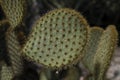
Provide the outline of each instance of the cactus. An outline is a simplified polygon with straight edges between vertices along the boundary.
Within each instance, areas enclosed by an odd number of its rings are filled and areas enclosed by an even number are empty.
[[[38,71],[39,76],[39,80],[44,80],[44,79],[48,80],[52,80],[52,73],[51,75],[52,71],[52,70],[48,68],[44,68],[46,69],[42,68],[44,69]],[[55,77],[54,78],[55,80]]]
[[[19,43],[16,35],[15,36],[15,32],[14,29],[10,28],[9,28],[6,34],[6,38],[7,46],[8,54],[10,57],[10,59],[11,61],[14,74],[18,75],[19,73],[20,75],[23,69],[23,63],[21,53],[20,49],[21,51],[21,47]]]
[[[83,54],[84,47],[86,46],[88,31],[88,25],[85,19],[77,12],[73,10],[67,9],[56,9],[58,10],[54,10],[48,13],[38,20],[33,27],[32,32],[31,32],[27,42],[24,47],[23,50],[23,55],[28,58],[28,59],[44,65],[48,67],[54,68],[58,68],[65,67],[72,64],[79,59],[82,58]]]
[[[80,74],[79,70],[75,67],[71,67],[68,71],[66,77],[62,80],[79,80],[80,76]]]
[[[24,15],[25,15],[25,11],[26,7],[25,8],[26,4],[25,1],[27,0],[13,0],[15,1],[11,0],[0,0],[0,4],[3,10],[6,15],[7,19],[8,19],[11,26],[11,27],[15,27],[19,25],[23,19]]]
[[[103,32],[103,29],[98,27],[92,27],[91,29],[90,27],[89,40],[87,44],[86,50],[85,51],[85,55],[82,61],[84,65],[89,71],[91,73],[93,73],[93,69],[95,68],[92,67],[93,63],[93,59],[95,54],[96,54],[96,50],[98,45],[98,43]]]
[[[96,53],[94,57],[94,62],[93,60],[94,65],[93,63],[94,69],[94,76],[95,80],[104,80],[105,76],[105,74],[109,66],[111,59],[112,55],[113,55],[115,47],[116,47],[117,42],[118,34],[116,30],[115,26],[111,25],[109,25],[102,35],[99,42]]]
[[[92,75],[91,76],[87,76],[86,80],[104,80],[106,71],[108,68],[114,49],[116,46],[117,38],[118,34],[114,26],[112,25],[108,26],[108,28],[104,31],[100,28],[96,27],[90,28],[87,22],[81,14],[73,10],[65,8],[63,9],[57,9],[49,12],[39,19],[37,20],[33,26],[31,33],[30,33],[28,38],[26,41],[25,38],[24,33],[20,30],[22,26],[23,19],[25,19],[26,0],[14,0],[16,1],[8,0],[0,0],[0,5],[5,14],[7,20],[0,21],[0,31],[2,35],[0,35],[0,64],[0,79],[3,80],[7,80],[18,79],[19,77],[23,80],[23,75],[27,73],[22,70],[26,68],[26,63],[24,67],[23,65],[23,57],[25,58],[25,62],[28,61],[32,61],[36,63],[39,65],[45,65],[43,66],[39,66],[39,67],[43,69],[43,67],[48,67],[48,69],[44,68],[45,70],[40,72],[40,79],[45,80],[50,79],[54,79],[50,77],[56,74],[52,74],[56,71],[47,71],[50,70],[55,69],[59,72],[56,79],[58,79],[58,77],[61,73],[58,71],[61,69],[68,67],[69,71],[67,72],[67,76],[62,75],[62,79],[65,80],[78,80],[79,78],[79,73],[75,65],[73,69],[72,65],[77,63],[78,61],[79,60],[83,62],[85,66],[89,71]],[[2,60],[1,57],[3,58],[7,58],[8,61],[10,57],[11,64],[11,65],[7,66],[6,64],[1,64]],[[7,50],[4,46],[4,48],[8,51],[8,55],[6,51],[1,51],[2,49],[1,44],[3,47],[3,44],[7,46]],[[33,75],[35,70],[37,71],[38,68],[37,69],[29,69],[33,71]],[[6,42],[6,44],[2,43],[2,41]],[[4,28],[6,30],[1,30]],[[3,35],[5,33],[6,31],[6,35]],[[30,78],[31,76],[32,75],[28,76]],[[37,65],[33,63],[32,63],[32,64]],[[57,3],[52,3],[55,4]],[[25,44],[23,43],[26,42]],[[30,67],[31,68],[34,66]],[[24,70],[27,71],[29,70]],[[37,75],[39,74],[34,74]],[[26,79],[26,74],[25,77]]]
[[[45,70],[41,70],[40,74],[39,72],[40,76],[39,80],[48,80],[48,78],[46,74],[46,71]]]
[[[1,74],[0,78],[2,78],[0,80],[12,80],[13,76],[13,72],[11,67],[10,67],[5,64],[3,64],[1,70]]]

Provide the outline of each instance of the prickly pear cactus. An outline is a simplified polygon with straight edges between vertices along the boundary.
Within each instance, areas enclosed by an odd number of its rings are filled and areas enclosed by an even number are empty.
[[[13,76],[13,72],[11,67],[8,67],[8,66],[4,64],[3,66],[2,64],[1,73],[0,80],[12,80]]]
[[[86,46],[88,35],[88,25],[86,21],[83,17],[82,15],[75,11],[70,9],[59,9],[51,11],[38,20],[33,27],[32,31],[28,39],[28,40],[23,49],[23,55],[28,58],[28,59],[37,62],[35,63],[40,63],[48,67],[54,68],[58,68],[65,67],[71,65],[77,61],[78,59],[82,58],[83,54],[84,47]]]
[[[104,80],[105,76],[105,74],[109,66],[111,59],[112,56],[114,52],[115,47],[116,47],[118,36],[118,34],[116,30],[115,26],[111,25],[107,27],[107,28],[102,35],[100,39],[98,47],[96,53],[94,57],[94,66],[93,64],[94,68],[94,74],[95,80]]]
[[[19,25],[17,24],[20,24],[23,19],[24,15],[25,15],[25,11],[26,7],[25,8],[26,3],[24,2],[27,0],[13,0],[15,1],[11,0],[0,0],[0,4],[7,18],[8,19],[11,26],[11,27],[15,27]]]
[[[23,63],[21,55],[21,50],[20,52],[21,48],[21,47],[19,43],[16,35],[14,30],[10,28],[9,28],[6,34],[6,35],[7,49],[9,54],[7,54],[11,57],[10,58],[11,61],[14,74],[21,74],[21,73],[23,69]]]
[[[93,66],[93,60],[95,53],[96,55],[96,51],[98,44],[98,43],[103,32],[103,29],[98,27],[94,27],[90,28],[90,31],[88,44],[85,51],[85,57],[84,55],[83,61],[82,61],[85,66],[90,72],[91,73],[93,73],[93,69],[95,69],[91,66]]]

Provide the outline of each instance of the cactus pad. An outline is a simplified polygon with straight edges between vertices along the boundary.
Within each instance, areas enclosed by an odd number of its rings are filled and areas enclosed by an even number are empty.
[[[26,3],[25,5],[25,0],[13,0],[15,1],[11,0],[0,0],[0,5],[1,5],[6,16],[9,21],[9,22],[12,27],[16,27],[19,23],[20,24],[23,18],[25,13],[25,9],[27,9],[25,7]]]
[[[12,80],[13,76],[12,68],[4,64],[3,66],[2,64],[1,73],[1,79],[0,80]]]
[[[22,72],[23,68],[23,62],[21,56],[21,50],[20,52],[21,48],[21,47],[19,43],[16,35],[15,34],[14,30],[9,28],[7,34],[6,34],[7,48],[9,54],[7,54],[11,57],[10,58],[12,65],[13,70],[15,74],[20,74]]]
[[[70,9],[59,9],[51,11],[38,20],[35,24],[32,29],[32,31],[28,39],[28,40],[23,49],[23,52],[24,56],[31,60],[42,64],[48,66],[46,67],[56,68],[60,68],[62,67],[73,63],[79,59],[83,56],[83,52],[82,52],[85,46],[86,46],[88,34],[88,25],[86,21],[83,17],[82,15],[75,11]]]
[[[0,34],[1,32],[0,37],[0,61],[3,60],[5,60],[6,61],[8,57],[7,54],[4,53],[8,53],[6,51],[6,45],[5,38],[5,34],[9,26],[8,22],[6,21],[8,20],[3,20],[1,21],[0,22]]]
[[[105,74],[107,70],[111,60],[112,55],[114,52],[115,47],[116,47],[118,36],[118,34],[116,30],[115,26],[111,25],[107,27],[107,28],[102,35],[100,39],[100,40],[96,53],[94,57],[94,67],[95,71],[94,69],[95,74],[95,78],[96,76],[95,80],[104,80]]]
[[[95,68],[92,67],[93,63],[93,59],[96,52],[96,51],[98,44],[98,43],[103,32],[103,29],[98,27],[94,27],[90,28],[90,30],[89,39],[87,47],[85,51],[85,55],[83,59],[83,63],[85,66],[86,67],[87,67],[90,72],[93,73],[93,70],[91,70]]]

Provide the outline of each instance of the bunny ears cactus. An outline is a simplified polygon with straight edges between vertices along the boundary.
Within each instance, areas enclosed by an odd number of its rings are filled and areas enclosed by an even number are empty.
[[[86,21],[83,17],[82,15],[75,11],[70,9],[59,9],[51,11],[42,17],[38,20],[37,21],[34,25],[31,32],[27,42],[24,47],[23,49],[23,53],[28,59],[44,65],[48,67],[55,68],[60,68],[64,66],[70,65],[74,63],[83,56],[83,51],[86,45],[88,36],[88,25]]]
[[[6,36],[6,44],[11,63],[11,66],[4,65],[3,64],[0,72],[1,76],[0,75],[1,80],[9,80],[13,78],[13,75],[19,74],[22,72],[23,68],[23,63],[22,61],[23,57],[28,60],[32,61],[38,64],[42,64],[46,67],[57,69],[65,68],[74,64],[75,64],[81,60],[82,60],[85,66],[90,72],[92,74],[92,78],[88,76],[88,80],[104,80],[104,76],[107,69],[110,63],[111,58],[117,43],[118,34],[116,29],[115,26],[111,25],[105,30],[101,29],[102,28],[96,27],[90,28],[88,23],[87,22],[81,14],[74,10],[65,8],[61,9],[57,9],[49,12],[35,22],[35,23],[32,27],[31,33],[30,33],[28,38],[25,43],[22,47],[19,43],[18,36],[15,32],[17,26],[20,26],[23,21],[25,14],[26,4],[25,0],[14,0],[16,1],[10,0],[0,0],[0,4],[6,16],[6,20],[0,21],[0,28],[7,24],[8,27],[9,25],[9,28],[6,33],[5,38]],[[68,76],[64,79],[69,79],[69,75],[71,75],[73,69],[71,69],[69,74],[68,72]],[[75,78],[74,75],[71,77]],[[8,77],[5,79],[6,75]],[[40,75],[42,76],[43,75],[44,77],[44,74]],[[8,74],[11,73],[13,74]]]

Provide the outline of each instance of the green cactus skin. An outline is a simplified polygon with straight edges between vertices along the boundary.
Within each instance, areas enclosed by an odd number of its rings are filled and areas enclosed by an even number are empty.
[[[38,20],[37,21],[33,27],[27,42],[24,46],[23,50],[23,55],[28,59],[44,65],[47,67],[54,68],[54,69],[57,68],[67,67],[70,66],[76,62],[80,59],[82,58],[83,54],[83,50],[86,45],[88,36],[88,26],[89,26],[86,21],[83,17],[82,15],[75,11],[70,9],[59,9],[51,11]]]
[[[53,77],[52,74],[53,76],[52,71],[50,68],[44,68],[40,70],[38,70],[38,74],[40,75],[39,78],[39,80],[52,80]],[[54,78],[55,78],[55,77],[54,76]]]
[[[12,80],[13,76],[13,73],[12,68],[4,64],[3,63],[1,70],[1,75],[0,80]]]
[[[40,77],[39,80],[48,80],[46,73],[43,69],[40,73]]]
[[[70,67],[67,73],[67,76],[63,79],[61,80],[79,80],[80,76],[80,74],[79,70],[75,67],[71,67],[71,69]]]
[[[16,74],[20,74],[22,72],[23,68],[23,63],[21,55],[21,50],[20,52],[21,48],[21,47],[19,43],[16,35],[15,36],[15,31],[13,29],[9,28],[6,34],[6,35],[7,49],[9,54],[8,54],[10,57],[10,61],[11,59],[12,67],[15,75]]]
[[[95,80],[105,80],[104,77],[105,79],[105,74],[108,68],[111,61],[111,58],[114,52],[114,48],[115,49],[117,44],[118,34],[114,25],[109,25],[102,35],[100,39],[98,47],[96,53],[94,57],[94,66],[93,64],[94,68],[94,74]]]
[[[7,18],[8,19],[11,26],[14,27],[18,26],[21,22],[22,21],[25,14],[26,6],[25,7],[26,3],[25,1],[27,0],[13,0],[15,1],[11,0],[0,0],[0,4]]]
[[[95,26],[95,27],[90,28],[89,39],[88,44],[87,42],[87,47],[86,48],[84,57],[82,61],[84,65],[89,71],[91,73],[93,73],[93,69],[95,69],[91,66],[93,66],[93,60],[94,56],[96,53],[97,48],[98,44],[99,41],[102,34],[104,30],[101,28]]]

